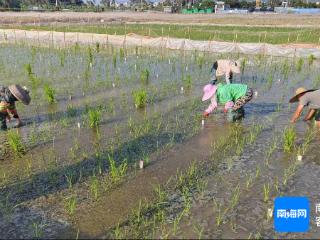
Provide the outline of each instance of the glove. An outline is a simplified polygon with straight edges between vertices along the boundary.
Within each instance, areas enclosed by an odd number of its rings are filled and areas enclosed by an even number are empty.
[[[205,111],[203,113],[203,117],[208,117],[209,115],[209,113]]]

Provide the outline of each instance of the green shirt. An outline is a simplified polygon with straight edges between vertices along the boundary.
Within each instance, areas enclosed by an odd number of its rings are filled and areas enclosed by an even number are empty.
[[[248,87],[244,84],[226,84],[226,85],[219,83],[217,86],[217,102],[223,104],[228,103],[226,102],[232,101],[234,102],[241,97],[245,96]]]

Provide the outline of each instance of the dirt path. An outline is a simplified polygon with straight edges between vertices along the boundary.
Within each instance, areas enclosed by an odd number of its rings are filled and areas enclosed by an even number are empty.
[[[130,12],[105,12],[101,13],[73,12],[0,12],[0,24],[36,24],[57,23],[61,24],[70,23],[103,23],[103,24],[115,22],[128,22],[149,23],[192,24],[210,24],[251,26],[298,27],[318,27],[320,24],[320,15],[298,15],[267,13],[269,14],[245,14],[241,15],[237,14],[200,14],[196,15],[190,14],[167,14],[159,12],[146,12],[142,13]]]

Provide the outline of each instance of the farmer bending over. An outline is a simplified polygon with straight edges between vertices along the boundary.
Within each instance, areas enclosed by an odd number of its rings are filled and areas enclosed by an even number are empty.
[[[29,91],[24,87],[23,89],[20,85],[12,85],[8,87],[0,86],[0,114],[1,130],[7,130],[7,121],[10,121],[12,115],[18,122],[16,126],[17,127],[23,126],[22,125],[22,123],[20,119],[16,109],[15,104],[16,101],[20,101],[24,104],[27,105],[30,103],[31,99],[29,95]]]
[[[308,121],[315,117],[316,124],[319,128],[320,126],[320,90],[307,90],[303,88],[298,88],[296,91],[296,95],[292,98],[291,98],[289,102],[291,103],[295,102],[299,102],[299,103],[295,112],[291,120],[292,123],[296,122],[300,116],[302,112],[304,107],[307,106],[309,107],[309,110],[307,114],[304,118],[304,121]]]
[[[215,84],[217,81],[217,76],[221,76],[225,75],[226,79],[226,83],[228,84],[232,83],[233,75],[233,73],[240,73],[240,60],[235,61],[229,60],[218,60],[213,63],[213,64],[210,71],[210,83]]]
[[[210,99],[211,103],[208,108],[204,111],[203,116],[207,118],[212,111],[219,105],[217,103],[224,104],[224,113],[228,112],[228,116],[229,120],[233,121],[238,119],[244,116],[244,111],[243,106],[252,99],[253,94],[253,90],[244,84],[222,84],[220,83],[216,85],[210,83],[204,86],[203,90],[204,94],[202,100],[205,101]]]

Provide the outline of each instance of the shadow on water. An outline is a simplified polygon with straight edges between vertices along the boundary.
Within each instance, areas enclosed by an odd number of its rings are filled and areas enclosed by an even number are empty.
[[[123,144],[113,152],[104,152],[99,156],[94,155],[87,159],[68,166],[63,166],[33,175],[31,179],[13,183],[14,184],[9,185],[1,190],[1,198],[5,198],[13,204],[17,204],[43,196],[57,192],[68,188],[68,183],[66,177],[67,176],[71,177],[73,184],[86,181],[89,177],[94,175],[98,166],[103,173],[108,171],[109,164],[108,163],[108,155],[110,155],[119,163],[126,159],[129,165],[142,158],[144,154],[147,154],[156,151],[158,147],[170,143],[175,144],[183,141],[184,139],[183,134],[178,133],[173,135],[169,133],[165,133],[158,136],[152,135],[146,135],[125,143]]]
[[[253,102],[249,102],[246,106],[245,104],[245,110],[246,114],[253,115],[261,116],[266,116],[278,110],[278,104],[276,103],[259,103],[252,101]]]

